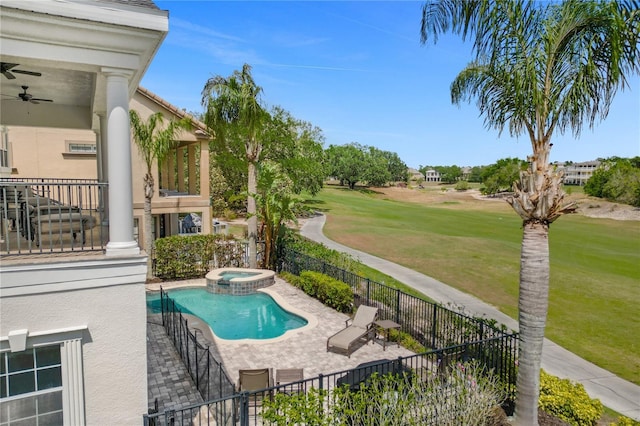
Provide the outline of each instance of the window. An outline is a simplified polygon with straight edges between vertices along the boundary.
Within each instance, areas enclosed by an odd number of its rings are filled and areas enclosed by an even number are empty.
[[[4,125],[0,133],[0,168],[9,168],[9,150],[8,133]]]
[[[65,155],[96,155],[96,145],[94,142],[84,141],[72,141],[68,140],[65,142],[66,150]]]
[[[51,345],[29,349],[21,352],[5,352],[0,354],[0,424],[9,426],[14,425],[32,424],[43,425],[63,424],[62,371],[60,345]]]
[[[82,153],[95,153],[96,151],[96,145],[94,144],[86,144],[74,143],[70,143],[69,146],[69,152]]]

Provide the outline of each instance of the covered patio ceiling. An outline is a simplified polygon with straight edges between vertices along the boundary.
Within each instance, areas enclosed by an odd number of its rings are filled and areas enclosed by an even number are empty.
[[[129,97],[133,95],[144,73],[168,31],[168,12],[159,10],[150,0],[133,0],[126,2],[115,0],[98,0],[66,1],[42,0],[35,2],[7,0],[0,3],[0,59],[6,71],[0,77],[0,124],[9,125],[93,129],[99,129],[98,114],[106,114],[106,74],[115,72],[127,74]]]

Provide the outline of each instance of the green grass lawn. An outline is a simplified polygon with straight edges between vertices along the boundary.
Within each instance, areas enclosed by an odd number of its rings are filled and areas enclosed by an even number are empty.
[[[493,203],[495,208],[466,208],[459,202],[436,203],[429,205],[387,199],[372,191],[351,191],[338,188],[326,188],[309,203],[327,214],[326,235],[333,240],[409,267],[476,296],[515,318],[517,313],[520,249],[522,235],[521,220],[505,203]],[[560,218],[550,228],[551,279],[550,301],[546,335],[552,340],[582,357],[636,384],[640,384],[640,318],[637,311],[640,301],[640,224],[636,221],[619,221],[572,215]]]

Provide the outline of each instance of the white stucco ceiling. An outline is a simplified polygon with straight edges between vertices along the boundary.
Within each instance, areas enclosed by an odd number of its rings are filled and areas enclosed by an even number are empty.
[[[96,74],[77,70],[69,69],[52,68],[38,62],[26,60],[25,63],[21,63],[14,68],[20,70],[36,71],[43,75],[39,77],[18,73],[12,73],[16,78],[11,80],[4,76],[0,76],[0,87],[3,100],[12,99],[18,102],[23,102],[17,94],[24,92],[21,86],[28,86],[28,91],[34,98],[49,99],[53,100],[56,104],[63,105],[90,107],[95,87]],[[24,60],[24,58],[8,58],[3,56],[2,62],[17,63],[12,61]]]

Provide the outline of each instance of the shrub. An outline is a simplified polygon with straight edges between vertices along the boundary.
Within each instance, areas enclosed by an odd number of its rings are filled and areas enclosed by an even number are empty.
[[[309,271],[303,271],[297,281],[301,289],[309,295],[316,298],[324,304],[341,312],[349,312],[352,310],[354,298],[352,291],[349,285],[321,273]]]
[[[208,235],[198,234],[185,236],[179,235],[158,239],[154,242],[155,266],[155,275],[163,280],[183,279],[203,277],[211,268],[233,266],[238,267],[243,265],[244,247],[237,242],[233,236],[219,235]]]
[[[458,191],[465,191],[469,189],[470,187],[469,183],[468,182],[464,180],[461,180],[456,183],[455,188]]]
[[[620,416],[617,420],[616,422],[610,424],[610,426],[640,426],[640,422],[637,421],[632,419],[625,416]]]
[[[575,426],[591,426],[596,425],[603,413],[604,409],[600,401],[596,399],[591,399],[586,392],[582,384],[573,382],[568,379],[561,379],[551,375],[541,369],[540,392],[539,405],[542,410]]]
[[[338,268],[355,273],[359,268],[360,263],[348,254],[329,248],[322,244],[307,239],[299,235],[289,231],[286,237],[286,247],[305,254],[313,258],[324,261]]]
[[[290,284],[296,287],[301,288],[301,282],[300,277],[297,276],[291,273],[283,271],[279,273],[279,276],[284,280]]]
[[[323,425],[330,426],[331,424],[329,420],[324,413],[323,402],[326,396],[327,392],[321,389],[311,388],[307,392],[290,394],[284,393],[278,393],[272,398],[268,398],[263,401],[262,408],[262,419],[265,425],[283,426],[301,424],[323,426]]]
[[[417,376],[394,375],[372,376],[355,391],[347,386],[334,387],[330,391],[311,389],[305,393],[291,395],[277,394],[274,398],[263,401],[262,419],[266,425],[283,425],[302,424],[323,426],[328,425],[371,424],[388,425],[415,425],[424,424],[425,420],[435,421],[440,425],[452,425],[479,426],[491,424],[496,410],[503,398],[496,376],[489,375],[475,363],[457,364],[447,377],[436,376],[425,382]]]
[[[400,346],[401,346],[415,353],[423,353],[427,351],[427,348],[415,339],[409,334],[405,332],[397,330],[390,330],[389,339],[393,342],[398,342]]]

